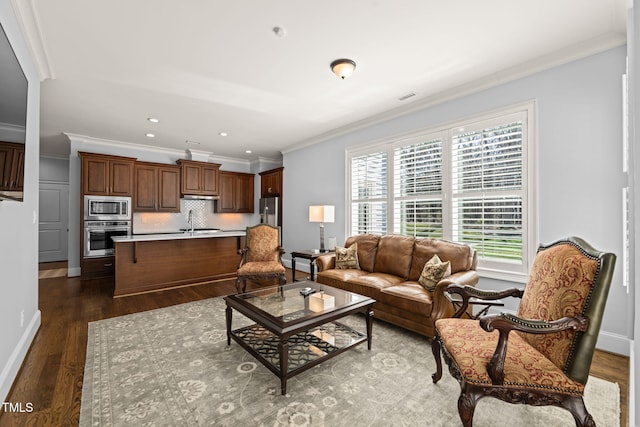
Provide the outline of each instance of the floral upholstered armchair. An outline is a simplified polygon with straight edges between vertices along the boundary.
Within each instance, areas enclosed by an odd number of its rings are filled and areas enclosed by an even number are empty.
[[[592,359],[615,264],[616,255],[597,251],[579,238],[571,237],[539,248],[524,291],[516,289],[494,292],[454,284],[448,286],[448,292],[460,294],[463,304],[453,318],[436,320],[436,334],[432,347],[437,366],[432,381],[438,382],[442,375],[441,351],[452,375],[460,382],[461,392],[458,402],[459,415],[465,427],[472,426],[473,413],[478,400],[488,395],[510,403],[521,403],[540,406],[553,405],[567,409],[572,413],[577,426],[596,426],[582,399]],[[458,318],[466,311],[469,298],[496,300],[507,296],[522,297],[517,315],[503,314],[486,316],[478,320]]]
[[[237,253],[241,256],[237,271],[237,276],[236,287],[239,292],[246,292],[246,280],[256,280],[279,279],[280,286],[286,284],[286,270],[282,262],[281,256],[285,253],[284,249],[280,244],[280,228],[265,224],[258,224],[258,225],[246,228],[246,243],[245,248],[239,249]]]

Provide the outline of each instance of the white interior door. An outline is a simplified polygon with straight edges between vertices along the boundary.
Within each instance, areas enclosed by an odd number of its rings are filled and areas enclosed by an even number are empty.
[[[68,260],[68,237],[69,215],[69,184],[47,183],[40,183],[39,198],[39,262],[63,261]]]

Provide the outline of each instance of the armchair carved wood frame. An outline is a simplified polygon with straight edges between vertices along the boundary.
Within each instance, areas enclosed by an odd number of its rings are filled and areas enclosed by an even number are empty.
[[[260,224],[246,228],[246,242],[245,247],[238,250],[240,258],[237,270],[237,274],[236,287],[238,292],[246,292],[246,280],[257,280],[278,279],[280,285],[286,284],[286,270],[282,262],[282,256],[285,252],[284,248],[280,245],[281,240],[280,235],[280,228],[265,224]]]
[[[508,402],[538,406],[553,405],[569,410],[573,416],[577,426],[595,426],[595,422],[587,410],[582,397],[588,376],[616,259],[615,254],[598,251],[578,237],[570,237],[539,248],[525,290],[513,289],[495,292],[454,284],[448,286],[448,292],[459,294],[464,302],[452,318],[437,320],[432,349],[436,364],[436,372],[432,375],[434,384],[442,378],[441,350],[452,376],[461,384],[461,393],[458,400],[459,415],[465,427],[471,427],[475,408],[479,399],[489,396]],[[489,315],[477,320],[459,318],[466,312],[470,297],[491,300],[512,297],[522,298],[516,315],[507,314]]]

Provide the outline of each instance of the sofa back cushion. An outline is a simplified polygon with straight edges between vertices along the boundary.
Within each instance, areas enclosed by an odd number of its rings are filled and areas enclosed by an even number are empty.
[[[412,260],[415,238],[410,236],[394,235],[385,235],[380,237],[375,263],[374,271],[398,276],[406,280],[409,276]]]
[[[415,240],[409,280],[416,281],[419,279],[425,265],[435,254],[443,261],[449,261],[451,264],[451,274],[461,271],[475,270],[477,265],[477,258],[476,251],[468,245],[451,242],[444,240],[425,238],[417,238]]]
[[[345,247],[349,248],[353,243],[357,243],[357,252],[360,269],[370,272],[374,271],[375,262],[378,244],[380,237],[381,236],[369,234],[363,234],[359,235],[348,237],[345,243]]]

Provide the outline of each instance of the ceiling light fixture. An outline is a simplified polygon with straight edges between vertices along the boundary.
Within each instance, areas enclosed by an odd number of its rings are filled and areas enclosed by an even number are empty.
[[[228,133],[226,132],[219,132],[219,135],[224,137],[228,136]]]
[[[252,150],[245,150],[246,155],[247,154],[251,154],[252,152]]]
[[[145,136],[150,138],[154,138],[155,136],[155,134],[151,133],[146,133]]]
[[[353,60],[347,59],[340,59],[333,61],[330,65],[331,70],[339,77],[344,80],[350,76],[353,72],[355,70],[356,64]]]
[[[152,117],[150,117],[146,119],[148,120],[148,121],[152,123],[159,123],[159,119]]]

